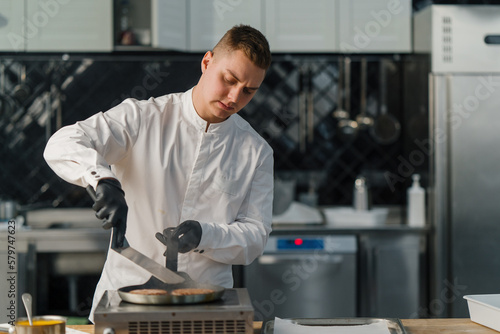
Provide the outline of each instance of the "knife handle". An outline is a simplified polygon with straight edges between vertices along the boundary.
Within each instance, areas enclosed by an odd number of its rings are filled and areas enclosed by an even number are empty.
[[[96,194],[92,186],[90,185],[89,184],[86,188],[86,190],[89,195],[94,202],[98,201],[97,200]]]
[[[111,248],[113,249],[117,249],[117,228],[113,226],[112,229],[112,235]],[[88,193],[93,201],[96,202],[97,199],[96,194],[92,186],[88,185],[86,188],[87,193]],[[129,247],[129,244],[126,238],[124,237],[122,249],[123,248]],[[103,226],[105,228],[106,228],[104,224]]]

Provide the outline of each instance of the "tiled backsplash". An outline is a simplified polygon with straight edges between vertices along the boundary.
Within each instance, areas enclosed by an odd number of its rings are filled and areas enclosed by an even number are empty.
[[[26,207],[55,207],[90,206],[90,200],[82,188],[70,185],[58,178],[44,162],[42,155],[48,137],[61,126],[70,124],[110,108],[129,96],[140,99],[186,90],[195,85],[200,74],[201,55],[161,55],[157,54],[131,55],[66,56],[58,57],[44,55],[0,58],[2,77],[0,91],[4,97],[2,105],[0,117],[1,172],[0,181],[0,197],[14,199]],[[240,113],[274,148],[276,177],[283,179],[292,178],[297,181],[296,194],[314,189],[318,194],[318,205],[351,205],[353,181],[362,172],[370,178],[373,204],[397,205],[405,202],[406,183],[399,183],[393,189],[386,179],[387,172],[395,172],[399,164],[397,157],[402,155],[405,132],[403,113],[402,61],[397,57],[367,56],[367,114],[376,119],[380,116],[380,60],[386,58],[387,78],[387,111],[401,122],[402,130],[400,137],[394,144],[379,144],[368,129],[359,131],[355,139],[346,139],[339,136],[338,120],[332,116],[337,107],[339,74],[339,57],[335,55],[276,55],[262,87],[248,106]],[[353,118],[360,112],[360,56],[351,56],[351,96],[349,100]],[[307,104],[307,93],[312,94],[311,113],[299,107],[299,103]],[[22,90],[20,85],[29,90],[28,96],[16,98]],[[21,78],[26,71],[26,81]]]

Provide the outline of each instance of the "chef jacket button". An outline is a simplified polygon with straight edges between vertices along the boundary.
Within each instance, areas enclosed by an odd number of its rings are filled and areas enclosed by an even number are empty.
[[[98,173],[96,171],[92,171],[91,174],[91,175],[95,175]]]
[[[200,254],[204,253],[204,250],[200,250],[199,252]]]
[[[196,249],[192,251],[196,252],[200,252],[199,251],[198,249]]]

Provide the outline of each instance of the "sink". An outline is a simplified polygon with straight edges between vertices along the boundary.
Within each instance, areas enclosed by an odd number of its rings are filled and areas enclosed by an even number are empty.
[[[357,211],[351,207],[328,207],[322,209],[325,217],[326,223],[328,226],[339,227],[367,227],[382,226],[386,224],[387,218],[389,212],[389,208],[373,208],[369,210]]]

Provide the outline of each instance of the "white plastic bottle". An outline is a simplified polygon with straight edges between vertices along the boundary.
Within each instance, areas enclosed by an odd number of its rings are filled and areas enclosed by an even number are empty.
[[[415,227],[424,227],[426,218],[425,211],[425,193],[424,189],[420,185],[420,175],[416,174],[412,175],[413,181],[412,186],[408,189],[407,194],[408,207],[407,210],[407,220],[408,226]]]

